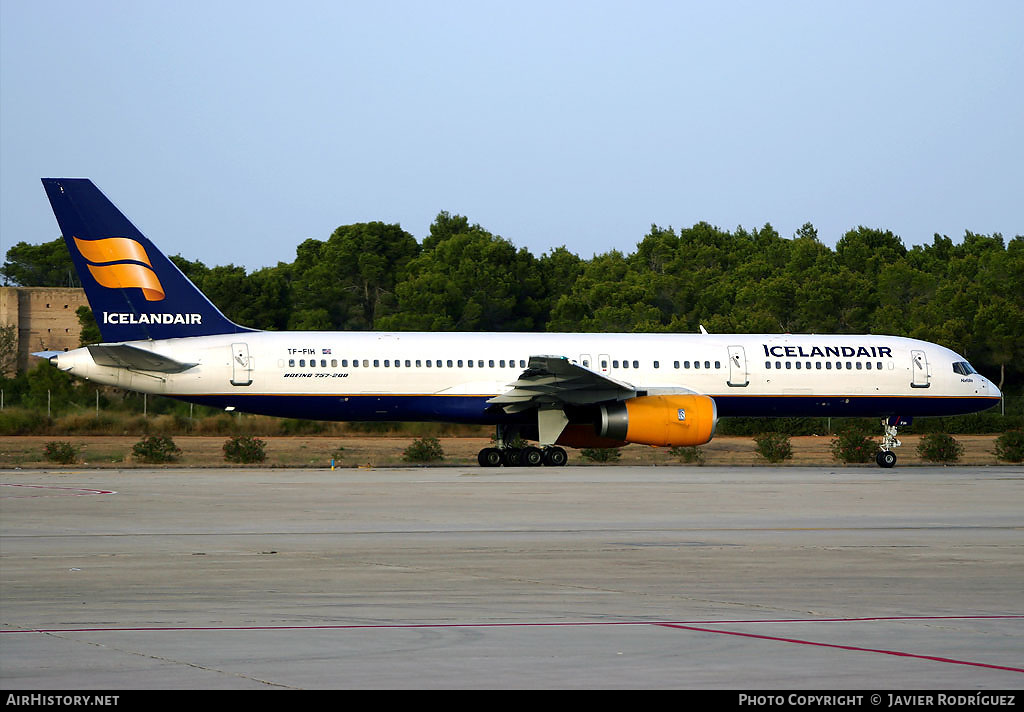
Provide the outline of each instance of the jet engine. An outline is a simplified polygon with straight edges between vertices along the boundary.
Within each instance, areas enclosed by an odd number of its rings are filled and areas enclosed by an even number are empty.
[[[655,446],[696,446],[708,442],[713,436],[717,420],[717,409],[714,399],[704,395],[667,395],[663,396],[643,396],[600,406],[596,430],[599,437]]]

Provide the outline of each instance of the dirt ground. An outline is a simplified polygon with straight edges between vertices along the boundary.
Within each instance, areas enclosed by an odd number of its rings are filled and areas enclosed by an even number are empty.
[[[411,465],[403,461],[403,452],[414,440],[414,436],[311,436],[307,437],[264,437],[267,458],[264,464],[250,467],[276,467],[329,468],[333,457],[335,467],[375,467]],[[44,459],[43,450],[47,442],[56,440],[70,442],[79,452],[75,466],[104,468],[153,467],[133,460],[131,447],[142,438],[135,436],[0,436],[0,468],[51,468],[56,466]],[[704,466],[727,465],[771,465],[757,455],[753,439],[746,437],[718,437],[703,447]],[[224,461],[222,448],[226,438],[222,436],[175,436],[173,441],[183,452],[173,467],[197,467],[238,466]],[[833,458],[830,449],[832,438],[828,436],[792,437],[793,457],[785,465],[875,467],[874,463],[863,465],[844,465]],[[476,452],[490,444],[487,438],[451,437],[440,439],[445,456],[440,465],[476,465]],[[996,435],[963,435],[955,438],[965,447],[960,465],[1004,465],[993,454]],[[622,448],[618,465],[677,465],[682,463],[665,448],[632,445]],[[927,464],[915,452],[920,436],[900,436],[903,444],[897,451],[900,466]],[[594,464],[582,458],[578,450],[568,449],[570,465]]]

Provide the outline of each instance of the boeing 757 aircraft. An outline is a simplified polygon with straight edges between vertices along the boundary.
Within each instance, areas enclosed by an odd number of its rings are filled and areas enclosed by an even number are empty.
[[[441,421],[495,425],[498,442],[478,453],[480,465],[565,465],[567,447],[608,447],[637,442],[654,446],[695,446],[710,441],[720,416],[870,416],[882,419],[884,434],[876,462],[884,468],[896,464],[897,428],[915,417],[977,412],[998,403],[1000,392],[962,357],[942,346],[914,339],[877,335],[727,334],[486,333],[336,332],[263,332],[231,323],[88,179],[43,179],[43,184],[101,332],[103,343],[63,352],[39,353],[62,371],[99,383],[221,408],[276,416],[341,421]],[[536,441],[539,446],[515,447],[521,440]]]

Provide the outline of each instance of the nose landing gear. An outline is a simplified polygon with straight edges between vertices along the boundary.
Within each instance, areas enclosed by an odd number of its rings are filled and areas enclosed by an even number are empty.
[[[892,416],[882,420],[883,432],[883,439],[875,459],[878,466],[885,468],[891,468],[895,466],[897,458],[892,448],[901,446],[901,442],[897,439],[897,431],[899,426],[904,425],[908,425],[912,422],[910,418],[904,418],[900,416]]]

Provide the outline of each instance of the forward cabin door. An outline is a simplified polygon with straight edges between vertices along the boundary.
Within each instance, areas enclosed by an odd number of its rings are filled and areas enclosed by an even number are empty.
[[[911,366],[912,372],[912,379],[911,386],[914,388],[926,388],[930,385],[927,360],[924,350],[911,350],[911,356],[912,362]]]
[[[232,355],[232,371],[231,384],[237,386],[249,386],[252,382],[253,359],[250,356],[248,345],[245,343],[235,343],[231,345]]]
[[[749,379],[744,347],[739,345],[735,346],[728,346],[729,374],[729,379],[726,384],[733,387],[746,387],[749,383]]]

